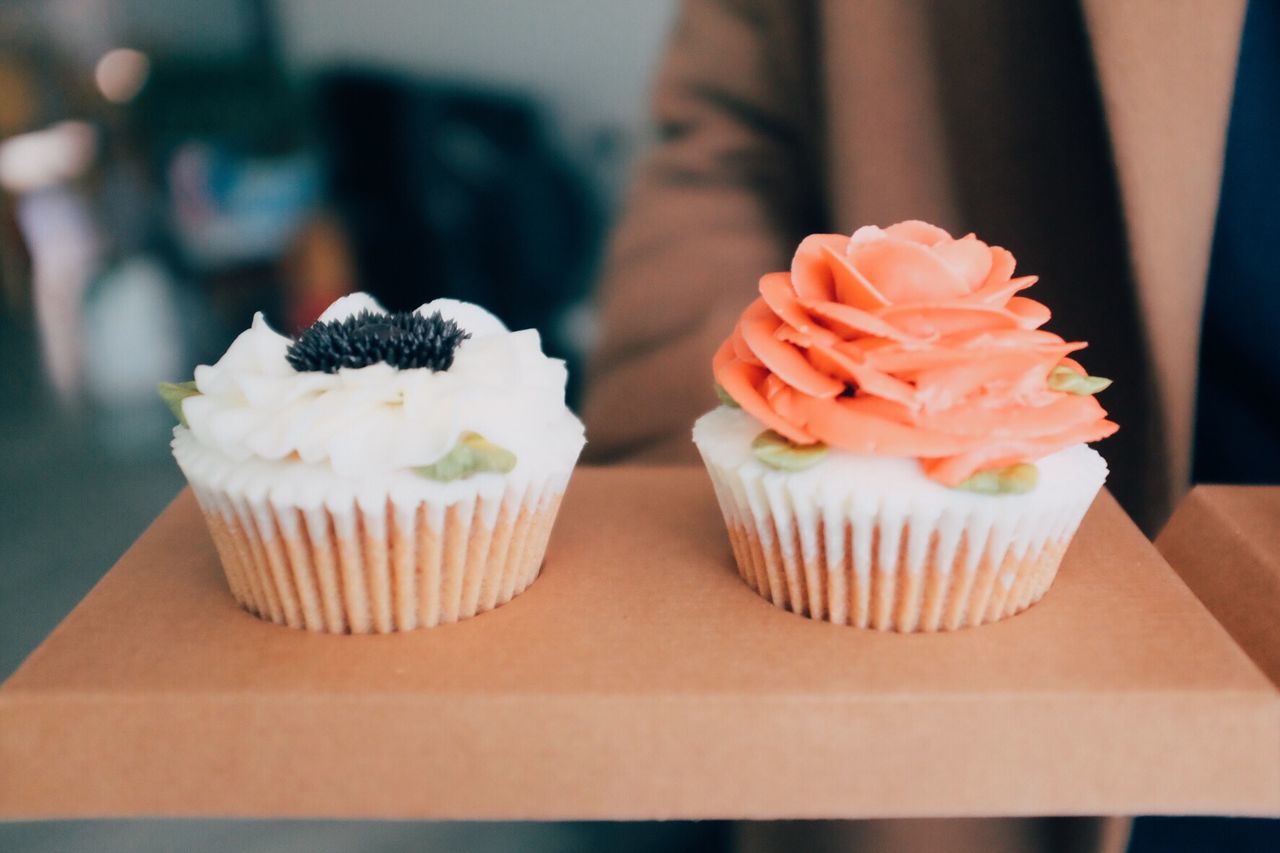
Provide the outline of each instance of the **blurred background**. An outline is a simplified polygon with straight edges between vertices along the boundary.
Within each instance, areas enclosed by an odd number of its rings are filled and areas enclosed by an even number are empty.
[[[7,677],[183,485],[166,447],[172,419],[154,392],[157,381],[187,379],[196,363],[213,361],[261,309],[280,332],[295,333],[341,293],[367,289],[390,308],[411,308],[441,295],[481,302],[513,328],[539,328],[547,352],[568,359],[572,378],[594,333],[587,297],[605,234],[634,157],[644,144],[646,91],[675,10],[675,0],[537,0],[379,0],[375,9],[343,0],[0,0],[0,584],[0,679]],[[492,826],[129,821],[0,826],[0,850],[440,850],[690,849],[714,849],[719,827],[596,825]]]

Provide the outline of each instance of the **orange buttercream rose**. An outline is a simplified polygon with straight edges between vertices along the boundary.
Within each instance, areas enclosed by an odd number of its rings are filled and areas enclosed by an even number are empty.
[[[1072,445],[1102,439],[1118,429],[1092,396],[1050,388],[1050,372],[1061,366],[1085,373],[1067,354],[1085,348],[1039,328],[1051,317],[1046,306],[1017,294],[1037,281],[1036,276],[1013,277],[1015,258],[1005,249],[985,244],[972,234],[959,239],[928,223],[907,221],[884,228],[865,226],[851,235],[810,235],[798,247],[789,272],[769,273],[760,279],[759,294],[713,359],[714,378],[732,399],[768,427],[799,444],[825,443],[848,452],[918,458],[931,478],[953,487],[980,470],[1032,461]]]

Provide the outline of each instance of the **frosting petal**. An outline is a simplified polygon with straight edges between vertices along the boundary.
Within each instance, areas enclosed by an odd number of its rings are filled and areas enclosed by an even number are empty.
[[[416,312],[427,315],[438,312],[446,319],[452,320],[465,330],[474,338],[507,333],[507,327],[494,315],[478,305],[448,298],[438,298],[419,307]]]
[[[368,293],[358,292],[337,298],[318,318],[318,322],[330,322],[343,320],[364,311],[376,314],[386,314],[386,310]]]
[[[881,240],[867,240],[851,245],[848,256],[851,266],[859,272],[891,303],[955,298],[967,294],[971,289],[966,281],[935,251],[918,243],[889,238]]]

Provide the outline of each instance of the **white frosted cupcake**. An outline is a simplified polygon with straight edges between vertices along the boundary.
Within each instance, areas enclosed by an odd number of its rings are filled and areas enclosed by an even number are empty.
[[[563,362],[544,356],[536,330],[509,332],[497,318],[475,305],[441,299],[404,314],[387,314],[369,295],[356,294],[339,300],[295,340],[276,334],[259,314],[215,365],[197,367],[194,382],[161,388],[183,423],[174,429],[173,452],[205,515],[234,597],[246,610],[277,623],[334,633],[383,633],[453,622],[499,606],[524,590],[538,575],[558,505],[584,442],[582,425],[564,404],[566,374]]]
[[[742,578],[777,606],[817,619],[885,630],[934,631],[983,624],[1017,613],[1040,599],[1051,584],[1068,544],[1107,476],[1105,461],[1086,445],[1116,431],[1092,395],[1110,383],[1089,375],[1068,355],[1084,347],[1039,328],[1050,318],[1045,306],[1015,294],[1036,282],[1034,277],[1013,278],[1014,256],[969,235],[958,240],[925,222],[903,222],[888,228],[864,227],[851,236],[814,235],[801,242],[789,272],[769,274],[712,365],[724,405],[699,419],[692,434],[713,481]]]

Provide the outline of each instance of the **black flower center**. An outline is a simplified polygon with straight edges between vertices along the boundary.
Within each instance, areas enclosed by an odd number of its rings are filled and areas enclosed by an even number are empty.
[[[335,373],[341,368],[359,368],[382,362],[398,369],[430,368],[433,372],[446,370],[452,365],[456,349],[470,334],[438,312],[426,316],[411,312],[375,314],[366,310],[341,320],[318,322],[303,331],[288,348],[285,358],[296,371]]]

